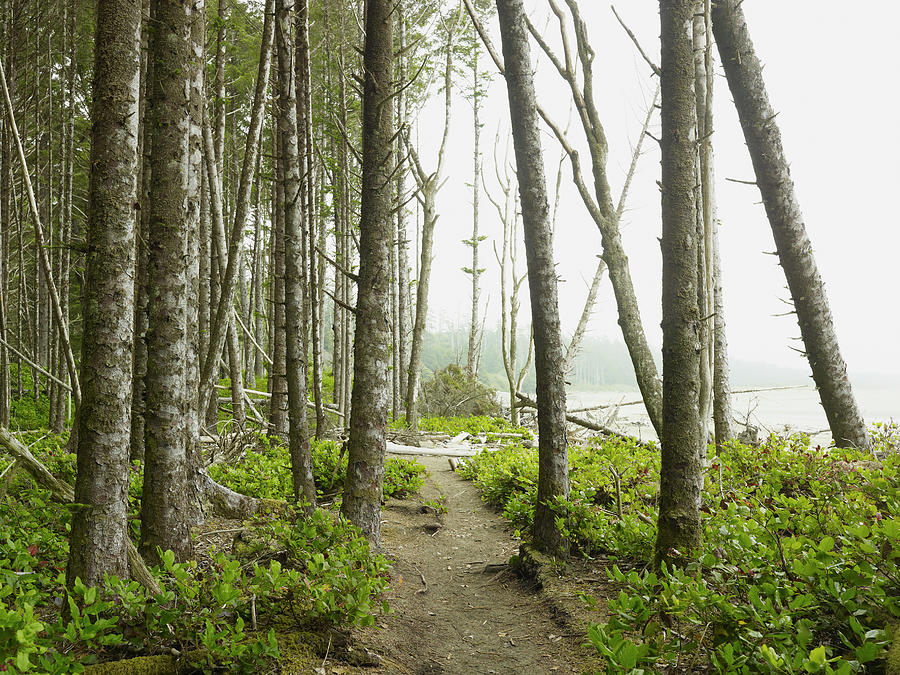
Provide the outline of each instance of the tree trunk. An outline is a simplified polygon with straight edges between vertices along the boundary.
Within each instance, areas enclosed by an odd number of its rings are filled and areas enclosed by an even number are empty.
[[[362,185],[360,229],[360,265],[357,308],[357,326],[354,350],[354,373],[348,449],[348,466],[341,513],[378,547],[381,539],[381,503],[384,472],[385,438],[388,410],[388,371],[390,363],[390,321],[389,310],[391,245],[393,236],[392,202],[393,136],[392,94],[393,90],[393,0],[367,0],[363,65],[362,154]]]
[[[273,244],[272,258],[273,280],[273,289],[272,364],[269,375],[271,396],[270,403],[268,437],[286,439],[289,432],[288,399],[288,385],[286,380],[287,340],[285,325],[285,209],[284,186],[284,168],[281,156],[281,144],[280,131],[276,130],[276,177],[274,193]]]
[[[566,394],[562,367],[563,357],[558,308],[557,282],[551,237],[549,211],[525,16],[522,0],[497,0],[509,103],[524,228],[535,347],[539,440],[538,501],[535,514],[534,537],[536,545],[549,553],[563,557],[568,556],[568,542],[556,524],[557,512],[554,508],[559,500],[567,500],[569,492],[566,423]]]
[[[662,161],[662,247],[663,409],[658,531],[654,563],[677,561],[696,552],[701,540],[700,505],[702,478],[699,402],[699,322],[697,261],[698,253],[695,192],[696,176],[696,116],[691,26],[697,0],[660,0],[661,31]]]
[[[309,319],[313,393],[316,417],[315,436],[321,438],[327,427],[322,390],[322,358],[320,333],[321,313],[319,294],[319,271],[321,258],[317,253],[314,166],[313,157],[311,85],[308,0],[297,0],[296,35],[296,54],[295,73],[297,88],[297,114],[300,161],[304,171],[301,177],[306,187],[306,224],[309,278],[308,289]]]
[[[436,200],[443,183],[442,172],[451,119],[452,83],[452,46],[456,24],[448,27],[444,72],[444,124],[441,144],[438,151],[437,166],[433,173],[427,173],[420,162],[416,148],[406,139],[410,154],[414,162],[414,176],[421,194],[417,196],[423,208],[423,218],[419,273],[417,279],[417,289],[415,317],[412,333],[407,380],[406,403],[406,420],[408,428],[416,430],[418,414],[417,409],[422,353],[424,344],[433,257],[434,232],[438,216],[436,209]]]
[[[132,370],[135,220],[140,63],[141,1],[100,0],[97,10],[93,95],[90,175],[82,363],[83,398],[80,413],[75,503],[86,506],[73,511],[66,585],[73,587],[76,577],[89,587],[101,584],[106,574],[128,577],[127,503],[129,478],[130,419],[129,415]]]
[[[294,499],[313,509],[317,503],[307,426],[306,404],[307,398],[307,361],[300,337],[303,330],[303,295],[304,275],[301,253],[303,237],[303,205],[301,197],[301,160],[298,145],[296,91],[294,84],[294,21],[296,14],[305,14],[305,8],[297,8],[295,1],[305,5],[305,0],[276,0],[276,42],[278,61],[278,127],[280,142],[280,158],[283,166],[285,275],[286,371],[290,425],[289,443],[294,494]]]
[[[424,219],[422,230],[421,256],[417,281],[415,318],[412,330],[409,365],[407,371],[406,408],[406,422],[408,427],[413,430],[417,429],[418,413],[418,392],[421,372],[421,360],[424,343],[433,256],[434,229],[437,221],[435,202],[435,191],[431,177],[422,189]]]
[[[236,196],[228,255],[215,317],[211,322],[209,350],[201,361],[201,375],[200,404],[203,409],[215,396],[216,375],[220,356],[225,345],[228,325],[233,325],[233,297],[236,284],[240,244],[244,233],[249,205],[250,191],[256,166],[256,160],[261,134],[274,31],[273,24],[273,0],[267,0],[264,12],[264,20],[259,61],[243,161]]]
[[[405,402],[408,394],[407,390],[409,355],[409,323],[410,289],[408,239],[406,208],[398,208],[396,218],[397,276],[397,341],[394,346],[398,353],[399,371],[400,399]],[[397,22],[399,49],[397,58],[398,62],[399,82],[405,83],[408,77],[404,52],[405,46],[405,24],[406,20],[403,0],[397,0]],[[398,138],[398,167],[396,179],[398,199],[405,200],[406,172],[405,165],[399,166],[403,152]],[[397,93],[397,125],[406,124],[408,114],[406,92],[402,90]]]
[[[147,304],[148,278],[148,253],[147,244],[149,236],[150,210],[149,192],[151,168],[149,158],[150,138],[149,127],[146,123],[146,111],[148,103],[149,83],[152,77],[152,60],[148,58],[148,37],[150,32],[146,27],[150,19],[151,0],[142,0],[141,57],[141,88],[139,126],[139,153],[138,202],[142,208],[135,213],[138,235],[135,242],[136,250],[134,305],[134,351],[132,371],[131,433],[130,448],[130,459],[143,461],[145,442],[145,380],[147,365],[147,350],[146,337],[148,317]],[[146,11],[147,20],[142,19]]]
[[[841,354],[823,282],[819,274],[782,144],[780,131],[764,83],[761,63],[756,55],[742,8],[737,0],[717,0],[712,7],[713,31],[753,164],[757,182],[773,233],[777,251],[793,300],[808,360],[832,434],[835,445],[868,448],[870,443],[864,420],[858,408]]]
[[[155,23],[150,35],[150,58],[154,63],[149,116],[152,132],[151,142],[150,227],[148,246],[148,322],[147,341],[145,473],[141,517],[141,553],[152,562],[158,560],[158,550],[172,550],[180,561],[192,555],[188,501],[188,486],[186,361],[188,346],[185,333],[188,288],[186,251],[188,242],[190,101],[193,8],[175,0],[155,0]]]
[[[474,57],[472,69],[473,75],[473,94],[472,98],[474,135],[473,142],[473,223],[472,236],[468,243],[472,249],[472,265],[471,269],[472,299],[467,356],[467,373],[470,379],[476,380],[478,376],[479,350],[479,324],[480,278],[482,271],[479,266],[479,246],[481,239],[479,228],[479,214],[481,179],[481,163],[480,140],[481,131],[480,112],[481,103],[480,76],[478,65],[479,44],[473,40]]]

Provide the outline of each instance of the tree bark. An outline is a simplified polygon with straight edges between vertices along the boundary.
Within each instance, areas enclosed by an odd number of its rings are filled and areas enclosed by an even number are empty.
[[[83,320],[82,381],[83,392],[78,435],[78,466],[74,501],[83,506],[73,511],[66,585],[73,586],[77,577],[89,587],[101,584],[106,574],[128,577],[127,499],[129,482],[130,418],[133,334],[136,193],[140,64],[141,0],[100,0],[97,9],[93,94],[86,274]]]
[[[276,178],[273,194],[274,199],[272,267],[273,279],[273,296],[272,355],[273,363],[269,371],[270,402],[268,437],[286,439],[289,432],[288,397],[288,385],[286,380],[287,340],[285,325],[285,221],[284,168],[280,152],[281,143],[280,132],[276,129],[274,135],[276,139]]]
[[[481,75],[478,64],[479,45],[476,38],[471,44],[474,54],[472,69],[473,81],[472,105],[473,109],[473,210],[472,214],[473,220],[472,237],[467,243],[472,247],[472,266],[470,271],[472,286],[472,300],[467,355],[467,373],[470,379],[477,380],[480,357],[479,320],[480,288],[480,278],[482,271],[479,266],[479,245],[482,238],[479,231],[480,218],[481,162],[480,142],[481,130],[480,112],[482,93],[479,88]]]
[[[297,97],[297,114],[300,161],[303,168],[301,179],[305,181],[306,191],[306,211],[305,216],[308,258],[308,298],[313,394],[316,421],[315,434],[317,439],[322,437],[327,427],[322,388],[321,312],[319,271],[322,259],[317,255],[315,193],[312,127],[312,112],[308,0],[297,0],[295,70]]]
[[[390,335],[389,297],[391,285],[390,266],[393,229],[391,187],[393,160],[392,60],[393,56],[393,0],[368,0],[365,21],[365,41],[363,58],[362,163],[362,194],[360,226],[360,264],[354,352],[354,373],[348,449],[348,467],[341,513],[360,529],[376,546],[381,544],[381,502],[384,473],[385,435],[389,403],[388,382]]]
[[[655,563],[683,560],[682,556],[691,556],[701,544],[700,505],[702,481],[699,385],[699,322],[697,261],[698,255],[696,208],[696,115],[692,42],[692,19],[697,7],[697,0],[660,0],[661,33],[662,159],[662,274],[663,382],[661,452],[661,473]]]
[[[278,127],[280,142],[280,158],[283,166],[285,271],[286,367],[290,424],[289,443],[294,499],[313,509],[317,503],[307,426],[306,404],[307,398],[307,359],[300,336],[304,330],[303,313],[303,297],[304,275],[301,253],[303,238],[303,204],[301,194],[301,159],[298,146],[297,112],[294,61],[295,36],[293,31],[296,15],[305,13],[305,8],[297,9],[297,3],[305,4],[305,0],[276,0],[276,43],[278,62]]]
[[[139,153],[138,201],[141,207],[136,213],[136,227],[138,231],[135,242],[134,338],[134,351],[132,371],[131,431],[130,454],[131,460],[143,460],[145,443],[145,380],[147,365],[147,352],[146,337],[148,317],[147,309],[148,273],[148,253],[147,244],[149,236],[150,209],[149,192],[151,168],[149,158],[150,139],[149,126],[146,122],[146,111],[148,104],[149,82],[152,77],[152,61],[148,56],[148,31],[146,27],[150,20],[151,0],[142,0],[141,55],[141,92],[139,122]],[[142,18],[146,12],[146,21]]]
[[[534,531],[535,544],[547,552],[562,557],[568,556],[568,542],[556,525],[558,500],[567,500],[569,492],[566,423],[566,393],[562,369],[563,353],[559,322],[557,280],[553,255],[548,202],[525,15],[522,0],[497,0],[509,103],[523,220],[534,335],[539,437],[538,501],[535,514]]]
[[[187,410],[186,374],[188,345],[185,330],[187,311],[187,260],[189,193],[189,161],[191,64],[193,8],[175,0],[155,0],[155,23],[150,35],[150,57],[154,62],[149,117],[152,127],[151,149],[150,226],[148,245],[148,322],[147,341],[145,473],[141,517],[141,553],[150,560],[158,561],[158,550],[172,550],[180,561],[192,555],[188,499]]]
[[[236,196],[228,255],[216,315],[211,322],[209,350],[201,362],[201,375],[200,404],[203,409],[214,397],[219,358],[224,348],[228,325],[233,322],[233,297],[236,284],[240,242],[243,236],[249,207],[250,190],[256,165],[256,155],[259,147],[268,81],[274,32],[273,21],[273,0],[266,0],[259,61],[244,155]]]
[[[712,7],[713,31],[753,164],[757,182],[772,230],[780,263],[784,270],[795,308],[808,360],[832,434],[835,445],[869,448],[870,440],[850,383],[845,362],[841,354],[830,308],[822,279],[819,273],[790,173],[774,111],[768,99],[760,61],[756,54],[740,2],[733,0],[717,0]]]

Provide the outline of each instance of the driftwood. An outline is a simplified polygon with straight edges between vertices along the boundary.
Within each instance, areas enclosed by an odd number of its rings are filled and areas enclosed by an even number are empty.
[[[605,435],[632,441],[641,446],[648,447],[649,444],[629,435],[614,430],[608,427],[590,420],[566,413],[566,417],[567,421],[577,425]],[[519,406],[537,409],[537,403],[532,399],[517,391],[516,396],[520,400]]]
[[[74,503],[74,490],[71,485],[58,479],[17,439],[5,429],[0,429],[0,446],[4,447],[15,459],[17,466],[24,468],[41,487],[49,491],[56,500],[65,503]],[[160,593],[162,589],[147,567],[145,562],[129,539],[127,543],[127,554],[131,576],[152,593]]]
[[[387,440],[386,445],[386,452],[390,454],[405,455],[422,455],[435,456],[458,457],[472,457],[481,452],[468,445],[461,445],[438,447],[418,447],[398,444]]]

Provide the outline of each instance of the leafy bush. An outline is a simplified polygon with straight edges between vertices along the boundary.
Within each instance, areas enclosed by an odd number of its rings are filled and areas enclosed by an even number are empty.
[[[898,436],[895,425],[886,425],[873,432],[884,458],[880,463],[859,451],[811,448],[807,437],[769,438],[759,449],[735,443],[725,445],[708,470],[703,497],[703,548],[696,561],[675,569],[663,568],[659,573],[610,570],[610,578],[623,588],[619,596],[609,601],[610,621],[590,627],[589,640],[607,660],[609,673],[663,670],[678,672],[709,668],[722,673],[882,672],[890,628],[900,622],[900,493],[896,484],[900,457],[889,445]],[[568,503],[558,505],[566,532],[584,552],[603,551],[627,560],[649,560],[654,546],[659,459],[654,449],[613,440],[570,451],[572,492]],[[519,528],[530,528],[536,496],[536,452],[511,445],[494,453],[481,453],[465,466],[462,474],[477,481],[485,500],[498,505]]]
[[[421,387],[420,406],[423,415],[438,416],[458,415],[463,416],[488,416],[500,414],[500,408],[494,389],[468,377],[467,373],[459,365],[451,364],[444,369],[435,371],[433,378],[424,382]]]
[[[426,472],[426,468],[411,458],[390,458],[386,464],[386,469],[383,486],[384,498],[395,497],[399,499],[403,499],[416,492],[425,484],[423,476]]]
[[[285,446],[278,444],[271,445],[267,442],[256,451],[248,451],[239,463],[231,466],[213,465],[208,470],[213,479],[235,490],[254,497],[287,500],[293,493],[289,451]],[[314,478],[320,496],[330,495],[342,489],[346,477],[347,461],[346,453],[341,454],[341,445],[334,441],[312,439],[311,444]],[[414,460],[392,457],[387,459],[384,486],[384,496],[403,498],[417,491],[423,483],[422,475],[426,469]]]
[[[521,434],[523,439],[533,439],[533,433],[529,429],[512,425],[509,421],[501,417],[481,416],[463,417],[459,416],[451,417],[423,417],[418,420],[418,428],[422,431],[447,433],[453,437],[464,432],[474,435],[485,434],[489,440],[496,440],[496,434]],[[405,418],[401,418],[391,423],[390,428],[400,430],[406,428]]]
[[[52,500],[24,471],[18,471],[0,508],[0,670],[7,672],[76,673],[92,663],[142,654],[152,654],[177,649],[199,670],[254,673],[271,668],[279,654],[275,630],[288,622],[304,625],[371,625],[375,614],[386,609],[380,598],[387,586],[387,561],[371,554],[368,544],[351,525],[322,511],[297,519],[257,519],[249,525],[259,547],[248,564],[221,553],[213,553],[211,564],[175,563],[171,553],[164,554],[162,567],[152,570],[164,590],[153,596],[138,584],[110,577],[102,588],[87,588],[78,580],[70,591],[65,588],[64,568],[68,555],[69,508]],[[19,437],[60,477],[74,472],[74,456],[62,450],[66,438],[35,433]],[[250,475],[260,490],[272,490],[270,468],[261,462]],[[133,471],[132,498],[140,495],[140,474]],[[258,626],[251,629],[251,607],[255,602]],[[10,464],[0,457],[0,473]]]

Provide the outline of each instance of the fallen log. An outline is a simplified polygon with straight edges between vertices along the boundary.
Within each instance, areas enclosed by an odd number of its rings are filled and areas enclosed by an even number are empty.
[[[470,446],[463,446],[459,445],[455,446],[435,447],[422,447],[403,445],[388,441],[386,443],[386,452],[390,454],[403,455],[420,455],[454,457],[472,457],[482,450],[476,450]]]

